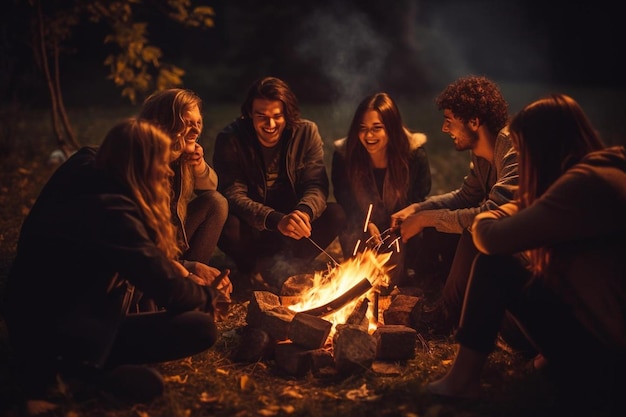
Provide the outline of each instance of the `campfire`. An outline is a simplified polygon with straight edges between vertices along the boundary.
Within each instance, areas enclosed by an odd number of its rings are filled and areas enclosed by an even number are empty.
[[[295,281],[287,280],[282,290],[281,304],[287,307],[296,313],[301,312],[315,316],[322,317],[334,324],[344,323],[360,302],[362,306],[363,299],[368,300],[369,305],[365,315],[368,319],[368,330],[374,331],[379,323],[377,307],[377,301],[381,288],[387,288],[389,284],[389,278],[387,273],[391,268],[385,265],[391,257],[391,253],[379,254],[373,250],[368,249],[353,257],[325,272],[317,272],[311,276],[295,276]]]
[[[342,373],[355,373],[370,369],[375,361],[401,361],[413,358],[418,335],[415,329],[422,309],[421,296],[397,293],[393,298],[385,297],[385,310],[380,314],[381,289],[388,289],[390,279],[388,274],[396,265],[387,265],[393,250],[399,250],[398,237],[387,231],[376,239],[366,242],[360,252],[358,242],[352,257],[343,262],[328,266],[328,270],[294,276],[287,279],[279,295],[264,290],[254,292],[248,308],[246,319],[247,324],[234,359],[240,361],[274,360],[279,368],[291,375],[302,375],[310,371],[315,374],[324,369]]]

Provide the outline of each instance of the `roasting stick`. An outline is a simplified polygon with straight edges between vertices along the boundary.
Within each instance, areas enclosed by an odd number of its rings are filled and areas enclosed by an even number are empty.
[[[230,272],[230,269],[224,269],[215,279],[211,284],[211,287],[215,289],[217,289],[217,288],[219,285],[224,279],[224,278],[228,276]]]
[[[364,225],[363,233],[367,232],[367,226],[369,222],[373,206],[373,204],[370,204],[369,207],[367,216]]]
[[[306,238],[318,249],[324,254],[337,266],[339,266],[339,263],[326,251],[321,247],[314,241],[309,237]]]

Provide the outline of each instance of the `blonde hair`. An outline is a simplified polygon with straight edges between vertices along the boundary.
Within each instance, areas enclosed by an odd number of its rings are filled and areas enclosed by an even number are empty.
[[[185,145],[183,136],[186,126],[185,120],[183,116],[186,111],[196,106],[202,111],[202,99],[191,90],[173,88],[155,92],[144,101],[138,118],[149,120],[171,136],[172,142],[172,161],[179,159],[182,154]],[[193,195],[194,177],[193,168],[186,164],[182,164],[182,180],[181,197],[177,203],[176,209],[182,219],[186,219],[187,206]]]
[[[118,123],[108,132],[96,155],[96,167],[102,170],[119,183],[127,187],[129,194],[139,208],[150,236],[158,248],[162,250],[169,259],[175,259],[181,254],[176,239],[176,232],[171,220],[170,204],[171,194],[170,177],[174,174],[170,167],[171,143],[170,137],[157,127],[149,122],[131,118]]]

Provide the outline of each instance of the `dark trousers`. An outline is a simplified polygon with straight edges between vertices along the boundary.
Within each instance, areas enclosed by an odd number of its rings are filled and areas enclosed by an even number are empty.
[[[626,370],[624,353],[604,345],[585,328],[581,324],[573,314],[571,307],[565,304],[560,297],[544,284],[542,278],[531,279],[531,274],[520,259],[514,256],[482,255],[476,257],[468,284],[459,327],[455,337],[459,343],[476,351],[488,353],[493,350],[498,332],[505,313],[509,312],[523,331],[548,361],[548,368],[557,383],[561,395],[575,407],[580,405],[579,400],[599,396],[590,406],[596,411],[596,407],[607,407],[610,412],[619,405],[618,388]]]
[[[45,395],[46,390],[55,384],[57,374],[70,378],[79,378],[84,381],[96,383],[103,372],[125,364],[151,364],[180,359],[202,352],[213,346],[217,339],[217,329],[212,315],[198,311],[175,313],[160,311],[156,312],[131,314],[120,318],[115,317],[94,319],[79,317],[60,326],[52,325],[39,332],[31,331],[36,326],[29,326],[27,320],[9,329],[12,350],[15,359],[12,364],[18,382],[26,398],[38,398]]]
[[[474,259],[479,253],[473,242],[471,233],[465,229],[458,240],[451,265],[442,292],[442,298],[447,310],[448,318],[452,324],[457,324],[459,320],[465,295],[466,289]]]
[[[185,222],[185,232],[187,236],[189,247],[182,256],[182,259],[201,262],[208,265],[209,261],[217,247],[218,240],[228,215],[228,203],[225,197],[217,191],[206,191],[197,196],[189,202],[187,209],[187,214]]]
[[[413,270],[413,277],[405,276],[404,280],[399,282],[399,285],[416,285],[422,289],[428,298],[434,297],[438,298],[450,272],[459,242],[460,234],[438,232],[435,228],[430,227],[424,229],[421,233],[409,240],[404,249],[404,262],[406,270]]]
[[[258,231],[231,213],[228,217],[218,244],[220,249],[233,260],[239,273],[246,274],[260,272],[265,280],[272,285],[280,287],[285,280],[295,274],[313,272],[307,269],[312,261],[320,254],[320,250],[310,241],[304,238],[297,240],[284,236],[278,231]],[[322,215],[312,222],[312,230],[311,239],[325,250],[337,236],[340,230],[344,227],[346,219],[344,210],[339,204],[330,202]]]

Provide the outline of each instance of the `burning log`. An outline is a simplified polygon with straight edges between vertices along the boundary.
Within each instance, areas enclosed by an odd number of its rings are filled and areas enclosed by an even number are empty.
[[[356,298],[364,294],[372,288],[372,285],[367,278],[363,278],[359,283],[337,298],[321,306],[302,312],[314,316],[325,316],[331,314],[340,309]]]
[[[423,303],[419,297],[410,296],[399,294],[392,301],[389,307],[383,314],[384,323],[386,324],[403,325],[408,327],[415,328],[420,319],[423,306]]]
[[[309,349],[315,349],[323,347],[330,333],[332,327],[332,323],[319,317],[309,315],[302,313],[297,313],[292,320],[289,332],[289,339],[296,344]]]
[[[366,315],[368,310],[369,304],[369,299],[365,298],[360,300],[347,318],[345,324],[351,324],[355,325],[364,326],[367,330],[367,326]],[[365,320],[365,325],[363,324]]]

